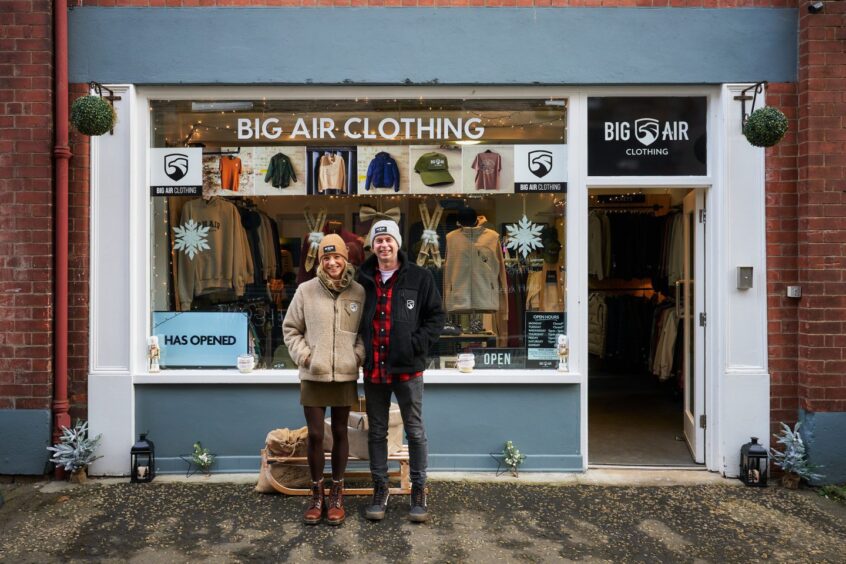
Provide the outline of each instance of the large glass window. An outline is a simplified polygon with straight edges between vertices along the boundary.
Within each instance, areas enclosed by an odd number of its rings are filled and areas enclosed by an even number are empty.
[[[151,220],[151,333],[158,338],[162,368],[236,368],[238,356],[253,355],[258,369],[295,369],[282,338],[281,323],[298,284],[315,277],[316,255],[312,243],[322,233],[337,232],[348,244],[351,263],[359,266],[370,254],[366,237],[373,220],[388,217],[398,219],[408,259],[430,270],[441,289],[448,320],[437,348],[430,352],[430,368],[454,368],[459,354],[474,352],[477,368],[544,368],[557,366],[556,338],[566,332],[565,214],[567,171],[567,100],[438,100],[414,99],[195,101],[152,101],[150,166]]]

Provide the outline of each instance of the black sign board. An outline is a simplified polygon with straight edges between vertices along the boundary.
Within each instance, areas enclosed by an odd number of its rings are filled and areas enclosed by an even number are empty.
[[[515,193],[567,193],[567,182],[538,182],[530,183],[522,182],[520,183],[515,183]]]
[[[202,186],[150,186],[150,195],[154,197],[169,196],[202,196]]]
[[[558,368],[557,338],[559,334],[566,334],[566,312],[526,312],[526,339],[527,353],[526,368]]]
[[[590,97],[588,101],[588,176],[703,176],[707,174],[707,97]]]
[[[471,348],[470,352],[474,354],[475,360],[474,369],[494,369],[525,368],[526,364],[526,353],[525,349],[519,348]]]

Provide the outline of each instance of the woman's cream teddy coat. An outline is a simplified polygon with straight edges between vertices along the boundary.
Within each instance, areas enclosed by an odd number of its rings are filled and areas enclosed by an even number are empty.
[[[291,357],[298,366],[300,379],[325,382],[338,381],[338,382],[358,380],[359,368],[364,362],[365,349],[358,331],[364,305],[365,293],[363,287],[354,281],[336,297],[315,277],[298,287],[283,321],[283,336]],[[307,359],[308,365],[303,365]]]

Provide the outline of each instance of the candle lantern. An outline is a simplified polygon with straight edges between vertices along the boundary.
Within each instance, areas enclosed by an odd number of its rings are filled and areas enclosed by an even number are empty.
[[[748,486],[759,487],[767,487],[768,467],[769,463],[767,450],[762,445],[758,444],[758,437],[752,437],[751,442],[746,444],[741,447],[740,456],[740,478],[742,482]]]
[[[155,452],[153,442],[147,439],[147,433],[140,434],[139,441],[134,444],[131,449],[131,483],[142,483],[151,482],[155,476]]]

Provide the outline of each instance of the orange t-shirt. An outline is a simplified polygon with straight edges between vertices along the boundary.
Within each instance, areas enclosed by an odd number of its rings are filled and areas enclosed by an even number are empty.
[[[241,169],[241,159],[237,157],[223,156],[220,160],[221,188],[225,190],[238,191]]]

